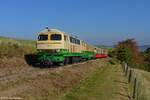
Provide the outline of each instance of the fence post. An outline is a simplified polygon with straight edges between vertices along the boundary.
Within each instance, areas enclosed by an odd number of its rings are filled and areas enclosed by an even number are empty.
[[[138,81],[137,83],[138,79],[136,78],[135,77],[134,83],[133,96],[134,100],[137,96],[137,89]]]
[[[124,69],[125,63],[123,60],[122,65],[122,69]]]
[[[128,82],[130,83],[131,82],[132,74],[132,70],[130,69]]]
[[[124,67],[124,73],[126,70],[127,64],[125,62]]]
[[[125,76],[129,75],[128,74],[128,67],[127,65],[125,72]]]
[[[124,63],[123,70],[124,73],[125,71],[125,64],[127,63]]]

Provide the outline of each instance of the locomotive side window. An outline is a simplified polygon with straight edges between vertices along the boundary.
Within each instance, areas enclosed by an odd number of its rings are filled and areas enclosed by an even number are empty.
[[[75,44],[79,44],[80,46],[80,40],[76,39],[77,38],[70,37],[70,42]]]
[[[76,42],[75,38],[72,38],[72,42],[75,43]]]
[[[80,44],[80,40],[77,40],[77,44],[81,45]]]
[[[48,40],[48,35],[39,35],[38,38],[39,41],[46,40]]]
[[[70,41],[72,44],[72,37],[70,37]]]
[[[72,37],[70,37],[70,41],[71,43],[75,43],[75,39]]]
[[[52,34],[50,37],[51,40],[61,40],[61,35],[59,34]]]
[[[67,41],[67,37],[68,36],[64,35],[64,40]]]

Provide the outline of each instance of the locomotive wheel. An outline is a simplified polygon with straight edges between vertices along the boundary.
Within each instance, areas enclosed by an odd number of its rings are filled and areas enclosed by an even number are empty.
[[[69,63],[72,64],[74,63],[74,57],[69,57]]]
[[[70,58],[66,57],[64,63],[64,65],[69,64],[69,59]]]
[[[50,58],[46,58],[44,62],[45,67],[46,66],[50,66],[54,64],[53,63],[51,59]]]
[[[62,66],[66,63],[63,62],[58,63],[59,66]]]
[[[68,59],[68,63],[71,64],[72,64],[72,57],[69,57]]]

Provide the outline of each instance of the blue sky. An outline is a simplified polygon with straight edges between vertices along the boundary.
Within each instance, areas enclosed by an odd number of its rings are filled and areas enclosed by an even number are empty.
[[[4,36],[15,37],[30,39],[35,39],[37,32],[43,30],[47,26],[51,28],[59,29],[68,33],[77,35],[81,39],[86,41],[91,44],[96,45],[112,45],[117,42],[129,38],[135,38],[139,45],[143,45],[150,44],[150,1],[148,0],[0,0],[0,35]]]

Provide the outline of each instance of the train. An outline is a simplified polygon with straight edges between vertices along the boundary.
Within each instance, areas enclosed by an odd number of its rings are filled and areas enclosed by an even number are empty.
[[[77,37],[72,35],[70,35],[65,32],[55,29],[49,29],[47,26],[47,28],[37,34],[36,41],[36,54],[40,63],[41,63],[45,65],[49,65],[58,64],[63,65],[67,64],[72,63],[83,61],[100,58],[109,56],[108,55],[107,50],[103,48],[99,48],[99,47],[88,44],[81,40]]]

